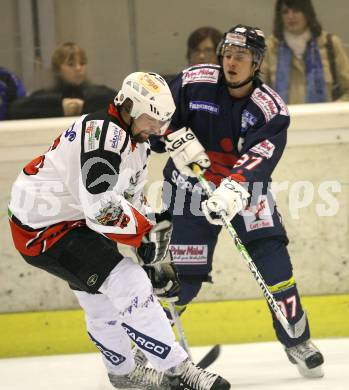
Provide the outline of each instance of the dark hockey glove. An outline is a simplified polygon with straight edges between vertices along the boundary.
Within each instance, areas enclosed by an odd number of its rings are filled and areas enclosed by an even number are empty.
[[[172,232],[172,218],[171,214],[167,211],[160,213],[155,213],[156,224],[150,231],[150,232],[143,237],[140,247],[136,249],[136,252],[138,260],[141,265],[146,264],[152,264],[163,261],[167,255]]]
[[[170,261],[170,262],[165,261],[163,262],[150,265],[144,265],[143,268],[146,272],[153,286],[154,293],[159,299],[164,300],[171,302],[174,302],[178,300],[178,295],[180,288],[177,272],[174,264]],[[170,255],[168,254],[168,259],[170,260]]]

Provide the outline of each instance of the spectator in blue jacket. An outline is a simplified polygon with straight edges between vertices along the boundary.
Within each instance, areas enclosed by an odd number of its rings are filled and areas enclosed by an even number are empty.
[[[11,72],[7,69],[3,67],[0,67],[0,120],[4,120],[8,119],[8,108],[9,104],[17,99],[25,96],[26,94],[25,88],[22,82],[15,74]]]

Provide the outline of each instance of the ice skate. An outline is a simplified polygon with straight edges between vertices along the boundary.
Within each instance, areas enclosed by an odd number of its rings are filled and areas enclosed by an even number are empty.
[[[299,372],[303,376],[307,378],[320,378],[324,376],[324,373],[322,367],[324,360],[323,356],[316,346],[309,340],[290,348],[285,348],[286,353],[291,363],[296,364]]]
[[[134,345],[132,348],[133,357],[135,361],[135,363],[140,365],[141,366],[147,366],[148,360],[148,359],[142,350],[138,348],[138,347]]]
[[[130,373],[126,375],[115,375],[110,373],[108,374],[111,384],[117,389],[129,389],[152,390],[171,390],[169,379],[162,373],[160,373],[151,368],[147,368],[141,365],[136,364],[135,369]]]
[[[168,370],[166,373],[170,381],[171,387],[169,387],[173,390],[226,390],[230,389],[230,383],[218,375],[216,374],[210,373],[200,368],[188,359],[182,363],[178,366],[173,369]]]

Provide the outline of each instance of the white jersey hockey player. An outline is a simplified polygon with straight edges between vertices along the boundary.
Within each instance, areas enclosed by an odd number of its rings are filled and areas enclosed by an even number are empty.
[[[190,362],[186,353],[176,341],[169,322],[154,293],[162,297],[173,296],[178,288],[177,275],[168,253],[168,247],[172,229],[171,217],[165,212],[150,216],[144,204],[143,187],[147,172],[147,163],[150,152],[148,137],[152,134],[161,135],[167,128],[175,109],[170,90],[162,77],[154,73],[135,72],[126,77],[121,89],[111,104],[104,110],[83,116],[57,138],[47,152],[26,165],[13,185],[9,207],[9,220],[15,247],[29,264],[42,269],[66,281],[73,290],[85,312],[88,334],[100,351],[111,382],[116,388],[225,390],[230,388],[230,384],[220,376],[206,372]],[[130,344],[135,343],[144,353],[153,367],[149,368],[135,363]],[[119,253],[118,242],[135,247],[138,263]]]

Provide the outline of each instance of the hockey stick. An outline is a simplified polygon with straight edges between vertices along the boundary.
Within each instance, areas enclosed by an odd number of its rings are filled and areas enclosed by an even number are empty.
[[[178,334],[179,340],[179,342],[182,347],[186,352],[192,361],[192,357],[190,352],[188,343],[185,337],[182,325],[177,311],[173,302],[168,302],[168,306]]]
[[[221,348],[219,344],[218,344],[214,346],[206,353],[206,354],[197,364],[197,366],[203,369],[205,369],[216,361],[220,354]]]
[[[186,340],[181,322],[179,315],[177,311],[173,302],[169,302],[168,305],[172,318],[176,327],[179,339],[180,344],[187,353],[191,361],[192,358],[187,340]],[[220,345],[216,345],[211,348],[208,352],[197,364],[198,367],[204,369],[211,365],[218,357],[220,353]]]
[[[291,338],[299,338],[303,333],[306,326],[306,313],[304,312],[303,316],[296,324],[292,325],[289,322],[274,298],[258,269],[248,253],[247,249],[242,243],[231,223],[224,212],[221,212],[220,215],[223,225],[233,240],[236,247],[243,259],[247,264],[255,279],[261,288],[264,296],[284,329]],[[200,167],[196,164],[192,164],[191,168],[197,177],[201,185],[209,198],[213,192]]]

